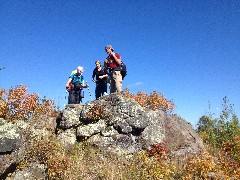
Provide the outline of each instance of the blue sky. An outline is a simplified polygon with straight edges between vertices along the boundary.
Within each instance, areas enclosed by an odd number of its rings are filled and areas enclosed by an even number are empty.
[[[41,97],[45,96],[58,102],[63,106],[66,101],[65,84],[71,71],[80,65],[84,67],[84,78],[90,83],[90,92],[94,98],[95,85],[91,81],[92,72],[95,66],[94,62],[98,59],[103,62],[107,55],[104,50],[105,44],[110,44],[115,48],[115,52],[120,54],[128,69],[128,74],[123,83],[123,87],[129,87],[130,91],[136,93],[141,90],[145,90],[148,94],[155,90],[165,95],[167,99],[172,99],[176,105],[175,113],[181,116],[194,125],[207,110],[210,102],[213,113],[219,114],[223,97],[227,96],[230,102],[235,105],[235,110],[238,116],[240,115],[240,74],[240,1],[234,0],[204,0],[200,1],[154,0],[149,1],[121,0],[116,1],[96,0],[91,1],[73,0],[57,0],[53,1],[43,0],[1,0],[0,5],[0,67],[6,67],[0,73],[0,88],[7,88],[20,84],[27,85],[30,93],[39,93]],[[86,90],[84,102],[91,100]]]

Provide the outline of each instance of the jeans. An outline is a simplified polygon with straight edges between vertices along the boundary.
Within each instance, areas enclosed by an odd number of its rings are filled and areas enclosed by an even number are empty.
[[[103,96],[104,92],[107,93],[107,82],[101,82],[99,83],[100,82],[96,83],[95,95],[96,99],[97,99],[102,96]]]

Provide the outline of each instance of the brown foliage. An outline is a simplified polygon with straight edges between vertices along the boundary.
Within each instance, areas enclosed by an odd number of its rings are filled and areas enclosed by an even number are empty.
[[[54,105],[54,101],[46,99],[47,98],[41,99],[40,99],[39,95],[34,93],[35,94],[28,94],[27,91],[27,87],[22,85],[19,85],[14,88],[11,87],[8,91],[4,89],[0,89],[0,117],[4,118],[11,121],[13,120],[20,119],[26,120],[31,118],[40,116],[44,114],[44,115],[53,116],[56,112]]]
[[[154,91],[149,95],[144,91],[140,91],[135,95],[127,88],[125,88],[123,92],[124,96],[128,98],[131,98],[138,102],[142,107],[146,107],[150,109],[155,110],[159,109],[164,111],[167,112],[172,112],[175,108],[175,106],[172,100],[167,100],[163,94],[158,92]]]
[[[99,121],[101,119],[108,119],[109,115],[105,109],[105,107],[95,102],[94,103],[94,104],[92,108],[86,113],[87,118],[93,122]]]
[[[153,156],[155,159],[156,160],[160,162],[161,161],[167,159],[167,156],[169,152],[169,149],[162,143],[158,143],[160,144],[152,145],[150,150],[148,152],[148,156],[151,157]]]

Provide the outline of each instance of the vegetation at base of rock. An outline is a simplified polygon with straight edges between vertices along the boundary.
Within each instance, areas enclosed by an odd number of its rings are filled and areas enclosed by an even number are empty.
[[[162,110],[169,113],[173,111],[175,109],[175,105],[173,101],[171,100],[167,100],[165,96],[161,93],[154,91],[148,95],[145,91],[139,91],[136,95],[133,93],[127,88],[126,87],[123,91],[123,95],[128,98],[131,98],[138,102],[142,107],[148,108],[154,110]]]
[[[104,106],[99,105],[97,102],[94,102],[94,104],[90,110],[88,111],[86,115],[88,119],[92,121],[92,123],[99,121],[101,119],[108,119],[110,115],[106,110],[106,107]]]
[[[208,115],[201,116],[197,126],[197,130],[203,140],[208,146],[210,154],[218,159],[218,163],[221,164],[221,169],[219,169],[219,172],[224,172],[225,174],[240,178],[240,126],[238,118],[234,111],[234,105],[229,103],[227,97],[223,97],[222,110],[218,118],[214,118],[212,113],[208,111]],[[210,111],[210,105],[209,108]]]
[[[105,151],[83,142],[76,143],[72,149],[65,149],[54,134],[44,134],[39,138],[37,134],[27,139],[29,145],[25,150],[25,154],[24,158],[16,167],[16,171],[22,171],[28,167],[32,162],[37,162],[46,168],[47,179],[114,179],[118,180],[131,179],[135,180],[142,179],[181,179],[185,180],[198,179],[240,179],[240,143],[239,124],[238,119],[233,110],[233,105],[229,106],[226,98],[224,98],[223,109],[219,118],[214,119],[211,113],[200,118],[197,130],[203,139],[207,146],[206,150],[197,154],[187,154],[183,156],[176,156],[163,143],[152,145],[150,150],[141,152],[137,154],[125,156],[117,156],[109,152]],[[1,117],[13,120],[18,118],[22,119],[26,119],[42,113],[52,116],[55,112],[53,105],[50,101],[46,105],[46,100],[42,101],[35,95],[28,95],[25,86],[17,86],[16,88],[9,91],[2,89],[0,92],[0,107]],[[104,110],[96,105],[92,108],[97,112],[87,115],[97,120],[101,117]],[[8,175],[7,179],[13,179],[14,172]],[[138,102],[143,102],[147,99],[146,95]],[[30,108],[24,110],[21,102]],[[29,112],[21,116],[22,112]],[[136,99],[141,98],[138,94]],[[172,108],[167,108],[164,110],[169,110]]]
[[[9,90],[3,89],[0,90],[0,117],[10,121],[19,119],[26,120],[27,120],[34,117],[34,118],[38,118],[42,115],[53,116],[57,113],[56,109],[54,105],[54,101],[50,100],[45,97],[41,99],[37,93],[29,94],[27,91],[27,87],[22,85],[19,85],[14,88],[12,86]]]

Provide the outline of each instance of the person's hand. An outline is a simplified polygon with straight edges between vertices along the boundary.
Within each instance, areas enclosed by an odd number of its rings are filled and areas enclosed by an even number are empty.
[[[115,54],[112,50],[110,53],[111,56],[114,56]]]
[[[96,82],[95,81],[92,77],[92,82]]]

